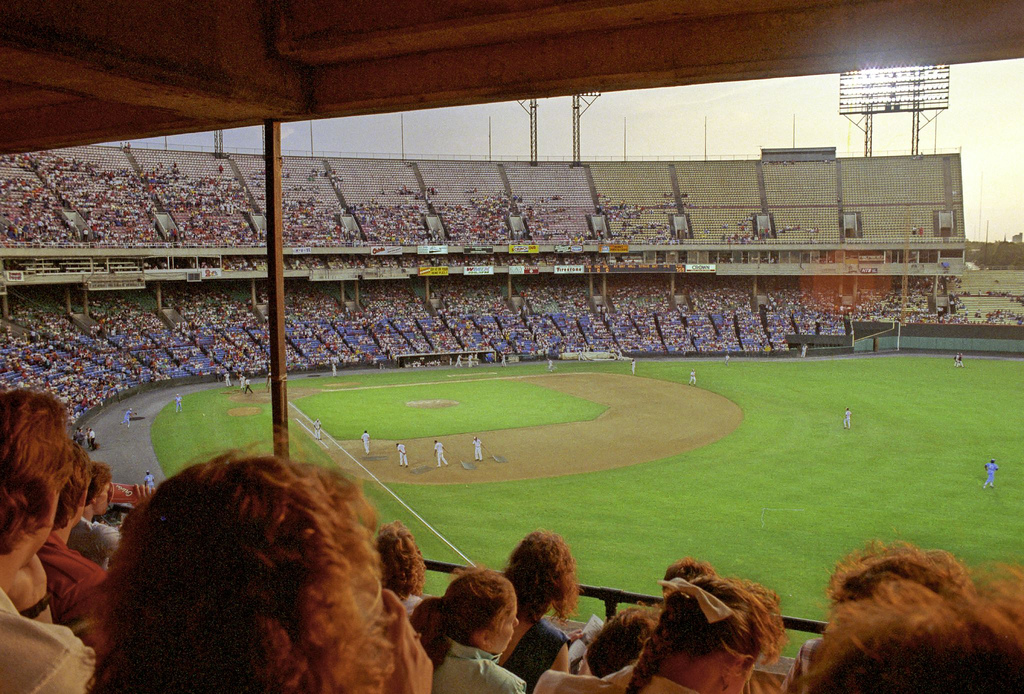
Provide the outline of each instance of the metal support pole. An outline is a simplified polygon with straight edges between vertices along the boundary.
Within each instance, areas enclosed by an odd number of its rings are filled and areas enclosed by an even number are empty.
[[[161,282],[156,282],[155,287],[156,301],[158,310],[163,310],[162,301],[162,289]]]
[[[507,300],[511,306],[511,300],[513,295],[512,280],[512,275],[508,273],[507,278]]]
[[[255,279],[253,277],[250,281],[250,310],[255,311],[257,305],[258,299],[256,289]],[[269,221],[269,215],[268,218]]]
[[[589,288],[589,295],[592,296],[594,295],[594,289],[593,274],[588,274]]]
[[[430,283],[430,277],[428,276],[424,278],[425,282],[425,298],[427,303],[429,304],[431,296]]]
[[[865,157],[869,157],[872,156],[873,144],[873,115],[869,113],[865,117],[864,125],[865,139]]]
[[[69,316],[72,312],[72,308],[70,290],[70,286],[65,284],[65,300],[66,312]]]
[[[0,304],[2,304],[2,315],[4,320],[10,320],[10,315],[9,302],[7,294],[2,294],[4,295],[0,295]]]
[[[275,456],[289,457],[288,414],[285,333],[283,234],[281,128],[279,121],[267,120],[264,124],[264,149],[266,192],[267,250],[269,294],[269,325],[271,396],[274,448]]]
[[[601,276],[602,280],[602,297],[607,297],[607,275],[604,274]]]
[[[359,278],[354,280],[355,292],[355,301],[357,310],[361,310],[360,297],[360,282]]]
[[[87,316],[89,316],[89,293],[87,288],[83,288],[82,292],[83,302],[83,313]]]

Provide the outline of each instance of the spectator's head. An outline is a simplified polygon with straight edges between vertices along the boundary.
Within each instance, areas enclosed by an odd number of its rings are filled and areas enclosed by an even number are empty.
[[[902,580],[917,583],[939,595],[950,596],[974,591],[974,587],[967,568],[949,552],[938,550],[924,550],[907,543],[893,543],[888,545],[874,540],[863,549],[853,552],[839,562],[831,577],[827,590],[828,596],[833,605],[869,598],[882,586],[894,580]]]
[[[80,446],[71,448],[69,455],[71,462],[71,475],[59,493],[53,527],[58,530],[78,522],[86,505],[88,489],[91,481],[91,473],[92,464],[86,452]]]
[[[93,514],[98,516],[106,513],[109,505],[112,485],[112,472],[109,466],[102,462],[92,461],[92,476],[88,487],[86,503],[91,507]]]
[[[380,526],[376,540],[376,547],[381,559],[383,587],[393,591],[403,601],[411,595],[421,595],[425,582],[426,569],[423,557],[411,532],[399,520]]]
[[[660,611],[651,608],[633,607],[619,612],[609,620],[587,649],[586,660],[592,674],[598,678],[611,674],[636,661],[645,643],[657,626]]]
[[[674,681],[700,691],[707,689],[732,694],[740,693],[758,658],[771,663],[777,659],[786,637],[780,612],[778,595],[758,584],[748,581],[705,574],[690,581],[674,579],[672,589],[667,593],[657,627],[647,642],[634,669],[626,694],[637,694],[659,673],[671,673]],[[700,687],[692,678],[701,678]]]
[[[576,608],[579,590],[576,574],[576,563],[568,546],[560,535],[547,531],[536,531],[526,536],[511,553],[504,574],[515,588],[518,604],[518,616],[521,621],[534,623],[538,621],[550,610],[563,619],[571,615]]]
[[[16,549],[30,556],[43,544],[52,527],[57,506],[57,498],[71,474],[71,453],[75,447],[66,434],[66,411],[63,405],[51,395],[27,390],[14,390],[0,393],[0,555],[12,554]]]
[[[498,655],[507,648],[516,624],[516,596],[511,583],[499,572],[478,567],[461,570],[449,585],[443,597],[428,597],[416,607],[411,618],[412,625],[421,635],[422,645],[436,668],[443,662],[452,641]]]
[[[877,589],[871,598],[843,603],[836,608],[835,620],[827,633],[814,665],[804,683],[809,694],[886,692],[890,694],[944,694],[957,691],[978,694],[1000,694],[1024,690],[1024,581],[1019,573],[968,594],[940,596],[914,581],[891,580]]]
[[[691,582],[694,577],[705,575],[712,576],[718,575],[713,566],[708,562],[689,557],[684,557],[669,565],[664,576],[664,581],[671,581],[676,578],[681,578]],[[667,587],[662,590],[667,593],[669,589]]]
[[[332,472],[271,457],[236,457],[230,454],[186,469],[160,486],[152,497],[126,517],[118,557],[105,585],[105,609],[99,626],[95,692],[241,691],[376,693],[392,667],[392,652],[384,636],[388,621],[382,605],[378,558],[371,543],[375,516],[356,485]]]

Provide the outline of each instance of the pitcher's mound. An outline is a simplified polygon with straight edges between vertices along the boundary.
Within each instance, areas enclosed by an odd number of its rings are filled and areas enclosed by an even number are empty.
[[[252,416],[260,413],[260,408],[256,407],[238,407],[227,410],[227,414],[235,417]]]
[[[407,401],[406,405],[410,407],[435,409],[456,406],[460,404],[458,401],[443,399],[430,399],[426,400]]]

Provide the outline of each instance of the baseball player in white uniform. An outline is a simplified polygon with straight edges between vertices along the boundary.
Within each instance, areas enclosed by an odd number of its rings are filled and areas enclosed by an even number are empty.
[[[363,443],[365,453],[368,454],[370,453],[370,436],[367,430],[364,430],[364,432],[361,437],[360,437]]]
[[[631,360],[631,374],[635,376],[636,370],[636,359],[634,358],[632,359]]]
[[[313,421],[314,436],[316,440],[321,441],[321,422],[319,418],[318,418]]]
[[[691,369],[689,380],[689,385],[696,385],[696,376],[695,369]]]
[[[403,466],[408,467],[409,465],[408,460],[406,452],[406,446],[399,442],[396,446],[398,452],[399,460],[399,465],[401,468]]]
[[[332,371],[332,377],[336,377],[337,375],[337,365],[336,361],[332,361],[331,365]]]
[[[473,442],[474,450],[474,461],[483,461],[482,448],[482,442],[478,437],[474,436]]]
[[[444,449],[443,444],[439,441],[435,439],[434,447],[437,457],[437,467],[441,467],[442,461],[445,466],[449,465],[449,464],[444,455]]]
[[[846,408],[844,416],[844,420],[843,424],[845,429],[851,429],[851,410],[848,408]]]

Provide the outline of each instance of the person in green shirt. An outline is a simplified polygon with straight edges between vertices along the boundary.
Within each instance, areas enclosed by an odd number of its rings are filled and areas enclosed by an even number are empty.
[[[459,572],[442,597],[425,598],[416,608],[411,619],[412,625],[421,635],[422,644],[434,665],[433,694],[525,694],[525,681],[498,665],[499,655],[508,645],[516,625],[517,601],[512,584],[497,571],[474,567]]]

